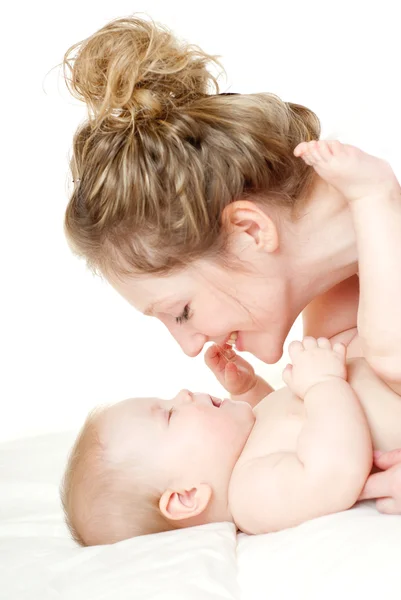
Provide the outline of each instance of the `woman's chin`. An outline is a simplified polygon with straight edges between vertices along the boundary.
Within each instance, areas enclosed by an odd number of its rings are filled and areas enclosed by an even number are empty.
[[[283,348],[282,344],[277,345],[273,346],[270,339],[264,344],[258,340],[258,343],[253,344],[249,344],[249,348],[244,342],[242,351],[251,352],[256,358],[268,364],[274,364],[279,361],[282,356],[283,352]],[[237,347],[238,350],[241,351],[241,349]]]

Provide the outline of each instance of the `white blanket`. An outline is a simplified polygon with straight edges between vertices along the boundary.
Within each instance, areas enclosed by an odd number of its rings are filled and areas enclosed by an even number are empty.
[[[379,516],[372,503],[363,504],[347,512],[314,520],[299,527],[274,534],[259,536],[236,535],[234,527],[226,523],[142,537],[109,546],[80,548],[70,539],[64,523],[58,495],[58,485],[74,435],[65,433],[38,437],[0,444],[0,598],[6,600],[182,600],[302,600],[401,599],[401,517]]]

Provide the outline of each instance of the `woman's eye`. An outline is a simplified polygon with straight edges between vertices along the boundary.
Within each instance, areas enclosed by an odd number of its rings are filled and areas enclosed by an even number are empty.
[[[189,304],[187,304],[184,308],[184,309],[180,316],[176,317],[176,323],[181,324],[184,322],[189,320]]]

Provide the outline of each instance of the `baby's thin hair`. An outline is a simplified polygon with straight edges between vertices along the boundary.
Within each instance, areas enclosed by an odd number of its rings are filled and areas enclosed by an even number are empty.
[[[128,464],[111,462],[107,458],[107,448],[99,436],[98,419],[107,410],[103,405],[90,412],[72,448],[60,489],[62,503],[67,525],[74,540],[82,546],[114,543],[135,536],[170,530],[174,527],[165,520],[158,506],[160,493],[150,482],[151,476],[134,463],[135,457]]]

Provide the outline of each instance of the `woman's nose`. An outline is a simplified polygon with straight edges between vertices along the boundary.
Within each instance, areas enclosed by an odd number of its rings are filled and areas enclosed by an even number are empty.
[[[169,328],[170,332],[176,340],[185,354],[191,357],[197,356],[202,350],[205,344],[208,340],[207,336],[197,332],[191,332]]]

